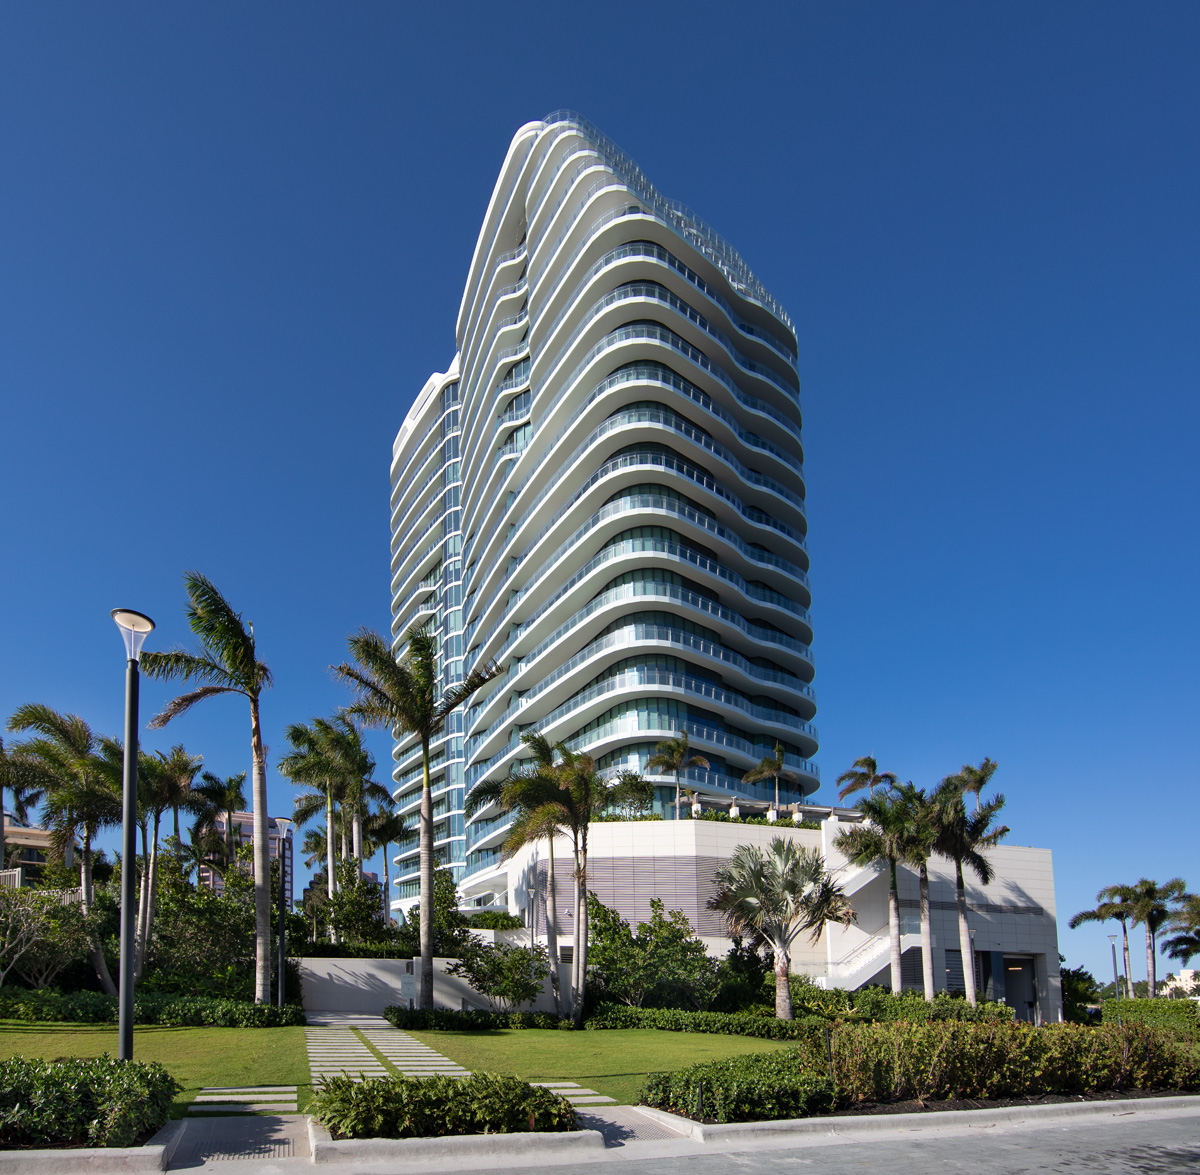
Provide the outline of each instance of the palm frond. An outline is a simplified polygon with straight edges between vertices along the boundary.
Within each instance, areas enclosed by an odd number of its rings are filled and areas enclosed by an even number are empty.
[[[234,693],[245,694],[242,690],[229,686],[208,685],[189,693],[180,696],[168,702],[161,712],[148,723],[149,729],[160,729],[201,701],[209,697],[224,693]]]

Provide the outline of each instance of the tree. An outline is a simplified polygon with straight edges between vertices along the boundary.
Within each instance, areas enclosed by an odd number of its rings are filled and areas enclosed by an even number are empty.
[[[908,818],[904,862],[917,868],[919,883],[919,900],[923,988],[925,1000],[932,1002],[934,998],[934,985],[928,863],[933,852],[938,830],[937,806],[923,790],[916,787],[910,781],[894,790],[896,801],[907,809]]]
[[[47,915],[41,934],[17,960],[15,969],[18,975],[34,989],[43,989],[69,965],[82,958],[90,949],[90,941],[86,922],[87,916],[80,903],[59,901],[48,905]]]
[[[843,800],[855,792],[867,789],[872,800],[875,786],[888,787],[896,786],[897,776],[891,772],[879,772],[876,760],[871,756],[864,756],[855,760],[850,769],[840,774],[836,781],[840,788],[837,796]]]
[[[0,869],[6,868],[7,859],[3,818],[7,794],[11,799],[14,815],[23,820],[27,818],[27,808],[41,802],[46,790],[53,781],[39,762],[19,747],[6,749],[0,738]]]
[[[384,920],[379,883],[362,877],[354,860],[350,859],[338,863],[338,883],[334,897],[329,900],[327,913],[340,941],[352,943],[375,943],[389,939],[389,924]]]
[[[1186,896],[1186,883],[1180,878],[1174,878],[1160,885],[1152,880],[1141,877],[1127,892],[1133,924],[1144,926],[1146,935],[1146,960],[1149,999],[1156,997],[1156,968],[1157,936],[1160,929],[1169,924],[1173,911],[1172,907]]]
[[[989,883],[993,875],[993,869],[985,854],[985,850],[998,844],[1009,832],[1008,826],[993,826],[993,822],[1005,803],[1004,794],[998,794],[968,815],[964,799],[964,786],[960,776],[954,775],[942,780],[934,794],[934,801],[937,806],[938,832],[935,848],[938,853],[955,864],[957,910],[965,989],[968,1002],[974,1006],[976,999],[973,951],[968,923],[963,865],[969,866],[983,884]]]
[[[1060,970],[1064,1021],[1086,1024],[1091,1022],[1088,1006],[1097,1003],[1100,998],[1100,989],[1095,977],[1082,966],[1070,969],[1060,965]],[[1060,954],[1059,959],[1061,964],[1065,963],[1065,958]]]
[[[422,920],[419,908],[411,913],[407,921],[396,930],[395,939],[400,949],[415,958],[419,958],[425,937],[422,926],[430,926],[429,939],[432,956],[447,958],[460,958],[474,940],[469,933],[467,919],[459,912],[457,888],[450,869],[439,867],[434,869],[431,899],[432,918]]]
[[[775,786],[774,809],[778,813],[779,801],[779,786],[781,779],[790,786],[797,786],[800,781],[798,776],[785,769],[785,758],[783,744],[776,742],[773,755],[764,757],[758,766],[744,775],[743,782],[752,783],[769,778],[773,778]]]
[[[543,990],[544,982],[552,967],[546,949],[539,944],[523,947],[501,942],[491,944],[473,940],[461,957],[447,968],[448,973],[465,978],[472,988],[486,997],[493,1011],[508,1012],[536,1000]]]
[[[1132,993],[1131,978],[1131,959],[1128,935],[1129,924],[1133,914],[1128,895],[1128,887],[1120,885],[1111,885],[1100,890],[1097,895],[1097,905],[1094,909],[1078,912],[1069,921],[1070,928],[1074,929],[1087,922],[1103,922],[1114,920],[1121,926],[1125,989],[1127,994]]]
[[[634,820],[643,819],[651,812],[654,799],[654,786],[637,771],[623,770],[617,774],[616,783],[608,790],[608,806],[626,819]]]
[[[19,888],[2,887],[0,891],[0,987],[2,987],[8,975],[27,952],[35,948],[37,943],[45,937],[59,902],[58,895],[50,892]]]
[[[429,1010],[433,1005],[432,899],[434,863],[430,747],[433,738],[443,731],[448,714],[466,703],[476,692],[502,672],[494,661],[472,668],[463,681],[443,691],[439,701],[436,662],[439,641],[426,626],[416,624],[404,634],[404,658],[396,660],[388,642],[376,632],[364,628],[348,638],[348,647],[355,664],[341,663],[333,671],[356,692],[356,701],[346,710],[369,726],[390,729],[419,738],[422,751],[422,790],[419,827],[420,897],[421,924],[424,928],[421,950],[420,1008]]]
[[[252,624],[247,624],[212,583],[197,571],[189,571],[183,576],[189,603],[185,613],[192,632],[201,640],[200,653],[179,648],[165,652],[142,652],[141,670],[150,677],[164,681],[198,682],[198,687],[172,700],[150,723],[150,728],[161,728],[202,700],[221,694],[239,694],[249,701],[251,733],[254,897],[255,911],[255,1003],[269,1002],[271,966],[271,908],[265,754],[260,717],[260,695],[273,684],[269,666],[258,660]]]
[[[655,754],[647,760],[646,769],[650,771],[669,773],[673,774],[675,781],[675,819],[680,819],[681,789],[681,773],[696,766],[706,770],[710,768],[710,761],[704,756],[690,754],[688,733],[684,731],[674,735],[672,739],[660,741],[657,745]]]
[[[728,862],[718,868],[713,877],[718,890],[707,906],[722,913],[732,933],[760,936],[770,943],[774,954],[777,1019],[789,1020],[793,1017],[789,981],[791,948],[801,934],[807,933],[815,944],[828,921],[849,925],[857,918],[840,886],[832,879],[819,852],[802,848],[789,839],[776,835],[766,851],[751,845],[739,845]]]
[[[246,771],[224,777],[205,770],[201,776],[201,783],[195,788],[204,806],[203,815],[214,832],[217,814],[224,814],[224,858],[227,865],[236,860],[234,812],[245,811],[247,802],[244,788],[246,777]]]
[[[1186,966],[1193,956],[1200,955],[1200,895],[1188,894],[1183,896],[1177,909],[1173,912],[1167,929],[1174,932],[1173,936],[1165,940],[1162,945],[1168,957],[1177,960]]]
[[[373,857],[376,845],[383,850],[385,876],[384,880],[385,906],[389,911],[392,896],[390,873],[390,847],[394,844],[398,845],[409,837],[411,833],[404,816],[393,809],[382,808],[367,816],[364,831],[364,835],[368,844],[373,848],[366,854]]]
[[[997,763],[986,757],[977,767],[970,765],[964,765],[958,774],[964,794],[972,794],[975,798],[975,810],[979,809],[981,792],[987,786],[998,767]]]
[[[527,731],[522,737],[523,744],[532,754],[532,758],[514,766],[505,779],[481,781],[470,793],[465,803],[465,815],[469,818],[495,803],[502,811],[516,814],[503,846],[503,855],[510,855],[525,845],[546,839],[548,847],[547,885],[544,898],[547,932],[547,949],[553,964],[550,972],[555,1014],[562,1018],[561,984],[558,970],[557,909],[554,839],[568,825],[568,813],[557,761],[557,750],[542,734]]]
[[[603,984],[606,994],[631,1006],[677,1007],[685,1005],[703,1009],[714,993],[718,963],[709,956],[703,942],[695,936],[691,924],[681,910],[666,911],[660,898],[651,899],[651,918],[634,929],[615,911],[605,906],[591,893],[588,900],[590,932],[590,965]]]
[[[915,814],[911,806],[895,795],[883,795],[877,798],[870,796],[859,801],[857,808],[863,814],[864,822],[838,832],[833,847],[859,866],[885,865],[889,873],[888,906],[890,949],[890,974],[891,990],[898,994],[902,989],[901,958],[901,935],[898,890],[898,863],[908,858],[916,837]]]
[[[78,835],[82,838],[80,882],[85,915],[90,912],[93,898],[92,869],[92,839],[99,830],[121,822],[120,792],[112,786],[99,746],[88,724],[78,715],[60,714],[44,704],[31,704],[20,707],[8,722],[11,730],[33,732],[38,736],[14,749],[24,760],[34,762],[46,804],[46,819],[69,867],[69,850]],[[88,942],[91,961],[105,993],[117,994],[100,944],[94,937]],[[24,796],[31,795],[27,782]]]

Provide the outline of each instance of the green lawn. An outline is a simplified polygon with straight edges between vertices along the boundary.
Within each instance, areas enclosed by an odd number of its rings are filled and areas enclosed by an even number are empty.
[[[206,1027],[178,1028],[148,1026],[134,1028],[134,1059],[160,1062],[184,1087],[176,1102],[172,1115],[178,1117],[202,1086],[297,1084],[301,1110],[310,1098],[309,1076],[303,1027],[237,1029]],[[114,1056],[119,1051],[116,1026],[0,1021],[0,1059],[18,1055],[50,1058],[99,1056],[107,1052]]]
[[[696,1062],[744,1054],[769,1052],[793,1043],[727,1035],[679,1033],[642,1029],[590,1031],[530,1030],[505,1029],[479,1032],[425,1031],[411,1033],[416,1039],[471,1070],[513,1075],[529,1080],[570,1080],[609,1096],[622,1104],[634,1104],[647,1072],[681,1068]]]

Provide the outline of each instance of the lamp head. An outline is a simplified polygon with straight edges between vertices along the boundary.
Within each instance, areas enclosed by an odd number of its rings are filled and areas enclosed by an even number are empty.
[[[117,608],[111,611],[112,618],[120,630],[124,641],[128,659],[138,662],[143,643],[148,635],[155,627],[154,621],[147,616],[134,610]]]

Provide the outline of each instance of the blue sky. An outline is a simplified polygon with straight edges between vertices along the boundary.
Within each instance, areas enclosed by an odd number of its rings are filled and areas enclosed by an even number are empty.
[[[582,112],[637,159],[664,193],[687,202],[735,244],[797,322],[805,413],[823,799],[836,775],[864,752],[923,786],[986,754],[998,760],[1013,842],[1054,849],[1062,951],[1104,977],[1111,969],[1103,929],[1067,931],[1066,919],[1107,883],[1181,874],[1197,887],[1197,817],[1197,312],[1200,107],[1194,83],[1200,12],[1193,2],[848,3],[445,6],[9,4],[0,13],[0,544],[0,715],[34,699],[85,716],[99,731],[121,731],[123,661],[109,609],[134,606],[156,618],[155,648],[187,640],[180,572],[201,568],[251,620],[277,684],[263,702],[272,760],[284,750],[283,728],[348,700],[326,671],[356,626],[388,626],[388,467],[391,441],[416,390],[454,355],[453,325],[476,233],[507,145],[520,124],[565,106]],[[248,714],[237,699],[215,699],[145,741],[153,749],[181,741],[221,775],[249,766]],[[272,810],[290,810],[289,785],[271,772]],[[148,681],[142,707],[150,714],[170,695]]]

